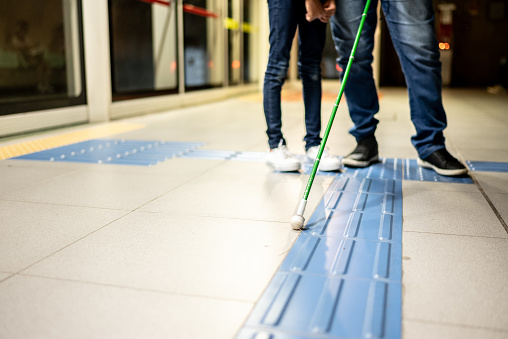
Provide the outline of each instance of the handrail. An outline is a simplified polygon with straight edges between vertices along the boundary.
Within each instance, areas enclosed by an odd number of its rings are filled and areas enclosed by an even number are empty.
[[[220,17],[217,13],[209,11],[204,8],[199,7],[189,4],[183,4],[183,11],[187,13],[205,17],[218,18]],[[138,0],[140,1],[153,4],[158,4],[168,6],[172,5],[170,0]]]
[[[168,0],[169,1],[159,0],[138,0],[140,1],[150,3],[154,3],[163,5],[170,6],[171,2]]]
[[[200,16],[216,18],[220,17],[217,13],[209,11],[203,8],[188,4],[183,4],[183,11],[187,13],[194,14]]]

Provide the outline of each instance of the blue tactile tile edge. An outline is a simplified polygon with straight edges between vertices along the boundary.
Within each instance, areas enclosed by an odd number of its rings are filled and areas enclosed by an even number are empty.
[[[334,180],[284,261],[253,310],[237,338],[270,338],[274,339],[299,338],[401,338],[401,330],[402,190],[402,161],[395,159],[385,159],[370,171],[352,170],[339,174]]]
[[[381,158],[380,161],[368,167],[364,168],[354,168],[344,167],[344,172],[347,176],[373,178],[386,179],[402,180],[403,176],[403,159],[393,158]]]
[[[247,161],[264,162],[266,154],[262,152],[245,152],[222,150],[214,150],[198,149],[206,143],[196,142],[179,142],[107,139],[93,139],[82,142],[19,156],[11,159],[33,160],[63,162],[73,162],[103,164],[151,166],[173,158],[187,158],[217,160]],[[469,176],[459,177],[448,177],[439,175],[432,171],[418,166],[415,159],[393,159],[385,158],[366,168],[351,168],[343,167],[340,172],[345,175],[356,177],[383,178],[441,182],[464,183],[472,184],[473,180]],[[480,162],[467,162],[472,171],[485,171],[508,172],[508,163]],[[308,175],[312,172],[313,162],[303,155],[299,155],[302,165],[302,169],[294,174],[303,174]],[[324,172],[318,170],[317,175],[330,176],[336,176],[339,172]],[[405,161],[405,170],[402,169]]]
[[[454,183],[473,184],[473,180],[467,175],[455,177],[443,176],[438,174],[434,171],[430,169],[423,168],[418,165],[416,159],[406,159],[405,167],[404,180],[425,181],[435,182]]]
[[[27,154],[12,158],[16,160],[31,160],[61,162],[67,162],[120,165],[152,166],[173,158],[182,158],[216,160],[248,161],[257,162],[266,162],[266,152],[245,152],[222,150],[197,149],[206,144],[199,142],[184,142],[150,141],[115,139],[93,139],[87,141]],[[301,163],[304,167],[303,173],[310,173],[312,164]],[[318,171],[317,175],[329,175],[334,176],[338,172],[326,172]],[[296,170],[293,174],[301,174],[302,172]]]
[[[508,172],[508,163],[504,162],[497,162],[475,161],[467,161],[466,163],[471,171],[480,171],[497,172],[501,172],[505,173]]]
[[[237,156],[240,153],[235,151],[215,150],[190,150],[190,151],[180,156],[182,158],[193,158],[200,159],[221,160],[230,160]]]
[[[95,139],[20,156],[12,159],[36,160],[62,162],[74,162],[104,164],[150,166],[175,157],[180,157],[195,149],[204,145],[204,143],[152,141],[132,140],[104,139]]]

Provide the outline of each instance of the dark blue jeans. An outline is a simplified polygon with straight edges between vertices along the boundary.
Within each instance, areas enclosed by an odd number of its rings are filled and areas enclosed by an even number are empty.
[[[321,128],[321,98],[322,94],[321,81],[321,66],[322,54],[325,42],[326,25],[318,20],[307,22],[305,18],[305,4],[303,0],[268,0],[270,32],[269,36],[270,48],[267,68],[265,73],[263,93],[263,104],[267,127],[268,142],[271,149],[276,148],[281,140],[286,144],[282,134],[281,109],[281,90],[286,78],[289,64],[291,46],[297,27],[299,34],[299,58],[298,65],[303,87],[303,97],[305,112],[305,118],[306,134],[304,138],[306,149],[320,144],[321,140],[320,134]]]
[[[446,115],[442,103],[442,85],[440,56],[434,28],[434,14],[431,0],[410,0],[389,1],[381,0],[381,4],[393,44],[398,55],[406,81],[412,122],[417,132],[411,139],[420,157],[424,158],[435,151],[444,147],[443,131],[447,125]],[[354,126],[349,132],[358,140],[374,135],[378,122],[374,116],[379,110],[378,98],[371,66],[373,59],[374,34],[377,22],[377,15],[376,11],[378,0],[372,0],[344,92]],[[345,70],[357,32],[366,0],[336,0],[336,14],[331,20],[332,35],[339,57],[338,64]]]

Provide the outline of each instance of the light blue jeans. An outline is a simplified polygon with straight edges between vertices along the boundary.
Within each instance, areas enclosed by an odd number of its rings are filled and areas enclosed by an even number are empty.
[[[321,62],[326,36],[326,25],[318,20],[308,22],[305,18],[305,2],[301,0],[268,0],[270,32],[269,38],[270,46],[268,63],[264,78],[263,97],[263,103],[267,129],[268,142],[271,149],[276,148],[282,139],[285,145],[281,129],[281,90],[286,78],[289,64],[291,46],[297,27],[299,34],[299,58],[298,62],[299,72],[303,87],[303,97],[305,112],[305,118],[306,134],[304,138],[306,150],[311,147],[320,145],[321,141],[320,135],[321,127],[321,98],[322,94],[321,79]]]
[[[446,115],[442,103],[442,85],[440,56],[434,28],[434,13],[431,0],[407,0],[391,1],[381,0],[381,4],[393,44],[398,55],[406,81],[412,122],[417,130],[411,140],[421,159],[444,147],[443,131],[447,125]],[[378,0],[372,0],[370,6],[344,92],[354,126],[349,132],[358,140],[374,135],[378,122],[374,116],[379,110],[378,98],[371,66],[373,60],[374,34],[377,22],[377,15],[376,11]],[[338,65],[345,70],[357,32],[366,0],[336,0],[336,14],[331,20],[332,34],[338,55]]]

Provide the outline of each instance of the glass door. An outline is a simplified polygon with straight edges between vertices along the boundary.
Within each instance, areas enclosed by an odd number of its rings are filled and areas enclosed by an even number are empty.
[[[4,115],[22,112],[35,111],[77,105],[86,103],[84,88],[82,23],[81,14],[81,2],[77,0],[48,0],[42,1],[30,0],[0,1],[0,71],[0,115]]]

